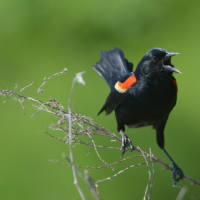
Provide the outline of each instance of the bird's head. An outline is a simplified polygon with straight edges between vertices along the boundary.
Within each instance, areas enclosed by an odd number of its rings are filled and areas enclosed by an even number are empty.
[[[140,73],[148,75],[155,74],[161,75],[164,74],[172,74],[173,72],[177,73],[182,74],[180,71],[171,64],[171,57],[180,53],[173,53],[168,51],[164,49],[158,48],[154,48],[147,52],[138,65],[137,69],[135,70],[138,71]]]

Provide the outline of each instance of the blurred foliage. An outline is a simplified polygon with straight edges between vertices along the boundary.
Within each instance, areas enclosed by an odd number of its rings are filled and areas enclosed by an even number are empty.
[[[173,58],[172,62],[184,75],[175,74],[179,88],[177,105],[171,114],[165,130],[166,149],[185,173],[196,180],[200,180],[199,144],[200,138],[198,125],[200,116],[199,107],[200,96],[198,83],[200,70],[198,62],[200,40],[199,11],[200,1],[172,0],[165,1],[129,0],[120,1],[116,0],[103,0],[99,1],[89,0],[76,1],[68,0],[55,1],[37,0],[0,0],[0,7],[0,88],[13,90],[17,83],[20,89],[34,81],[34,85],[22,92],[26,96],[36,96],[37,90],[45,78],[68,67],[68,74],[52,78],[44,87],[44,93],[39,93],[39,98],[46,102],[50,96],[56,98],[63,106],[67,107],[70,89],[73,77],[77,72],[86,71],[84,75],[86,86],[76,84],[73,96],[73,101],[80,113],[92,118],[97,122],[111,131],[116,133],[116,124],[114,114],[108,117],[103,116],[97,117],[97,113],[103,104],[109,92],[109,88],[103,80],[91,67],[100,57],[100,51],[120,47],[124,52],[126,57],[136,65],[145,53],[153,47],[161,47],[181,54]],[[80,199],[73,182],[72,171],[70,167],[47,161],[51,159],[63,160],[60,153],[65,152],[69,155],[69,147],[54,140],[42,132],[46,125],[57,121],[54,117],[42,112],[31,119],[31,115],[36,111],[32,106],[32,102],[25,101],[26,115],[20,105],[15,98],[11,98],[4,104],[0,104],[0,125],[1,129],[0,140],[1,156],[0,175],[0,199],[8,200],[13,199],[42,199]],[[99,184],[99,189],[102,199],[123,199],[127,198],[142,199],[148,179],[147,166],[129,169],[123,174],[109,181]],[[180,190],[172,187],[171,173],[155,165],[155,179],[151,199],[161,199],[165,200],[176,199]],[[157,146],[155,138],[155,131],[149,127],[135,130],[128,128],[126,132],[135,146],[139,146],[147,152],[150,145],[153,153],[168,163],[167,159]],[[74,149],[75,164],[97,166],[104,164],[96,157],[94,150],[86,158],[89,148],[78,145]],[[98,171],[89,171],[95,181],[110,176],[129,165],[136,164],[139,160],[131,160],[126,164],[118,166],[114,172],[110,169]],[[111,163],[120,159],[120,152],[116,155],[110,150],[99,150],[106,162]],[[200,189],[196,186],[189,186],[189,190],[196,198],[200,200]],[[87,199],[93,199],[83,182],[80,183],[85,191]],[[184,180],[179,183],[180,187],[190,184]],[[135,154],[127,152],[125,156],[129,156]],[[191,199],[187,193],[184,199]],[[97,144],[105,144],[100,139]],[[1,103],[5,99],[0,97]]]

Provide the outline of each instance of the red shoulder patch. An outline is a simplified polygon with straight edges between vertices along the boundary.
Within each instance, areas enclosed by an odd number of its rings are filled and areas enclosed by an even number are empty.
[[[176,80],[173,80],[173,81],[177,88],[177,92],[178,92],[178,88]]]
[[[133,76],[131,76],[126,80],[122,83],[118,81],[115,85],[115,89],[119,92],[122,93],[127,91],[129,87],[135,84],[136,82],[136,78],[133,74]]]

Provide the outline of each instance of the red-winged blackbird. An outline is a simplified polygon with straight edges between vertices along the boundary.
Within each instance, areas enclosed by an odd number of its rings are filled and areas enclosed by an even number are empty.
[[[172,159],[164,148],[164,129],[169,115],[176,103],[177,97],[177,84],[175,78],[172,76],[173,72],[182,73],[171,64],[171,57],[180,53],[172,53],[164,49],[158,48],[154,48],[147,52],[138,65],[134,73],[133,70],[133,64],[126,59],[125,58],[122,50],[118,48],[114,48],[113,50],[101,52],[101,59],[93,67],[104,79],[110,87],[111,91],[106,100],[98,115],[105,110],[107,116],[109,115],[114,109],[118,127],[117,126],[118,131],[122,136],[122,157],[128,146],[133,150],[133,147],[130,139],[124,134],[126,125],[130,128],[137,128],[151,125],[156,131],[156,137],[158,146],[162,149],[172,164],[173,168],[172,178],[174,184],[181,179],[183,179],[183,172]],[[176,176],[176,172],[178,172],[178,179]]]

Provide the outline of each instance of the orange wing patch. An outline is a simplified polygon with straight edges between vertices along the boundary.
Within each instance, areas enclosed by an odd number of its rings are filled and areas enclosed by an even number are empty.
[[[127,80],[122,83],[118,81],[115,85],[115,89],[119,92],[122,93],[126,92],[129,88],[131,86],[134,84],[135,84],[136,80],[136,77],[134,76],[130,76]]]
[[[178,92],[178,88],[176,80],[173,80],[173,81],[177,88],[177,92]]]

